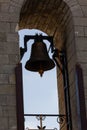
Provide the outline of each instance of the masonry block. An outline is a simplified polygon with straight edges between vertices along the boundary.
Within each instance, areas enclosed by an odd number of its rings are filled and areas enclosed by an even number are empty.
[[[10,23],[4,22],[0,22],[0,32],[10,32]]]
[[[7,38],[6,37],[6,33],[2,32],[0,32],[0,41],[5,42],[6,42]]]
[[[82,7],[81,5],[81,8],[83,12],[84,16],[86,16],[87,18],[87,5],[83,5]]]
[[[8,128],[8,118],[4,117],[0,117],[0,129],[3,130],[8,130],[9,126]]]
[[[85,36],[84,27],[82,26],[75,26],[75,36],[84,37]]]
[[[19,55],[11,54],[9,56],[9,64],[15,65],[19,63],[20,62]]]
[[[87,18],[85,17],[74,17],[74,25],[76,25],[87,26]]]
[[[0,84],[8,84],[8,74],[0,74]]]
[[[79,4],[82,5],[87,5],[87,0],[78,0]]]
[[[8,55],[0,55],[0,62],[1,60],[0,65],[7,64],[9,63],[9,59]]]
[[[78,51],[87,51],[87,37],[76,37],[76,50]],[[83,52],[83,53],[84,53],[85,52]],[[85,56],[85,55],[84,54],[84,56]]]

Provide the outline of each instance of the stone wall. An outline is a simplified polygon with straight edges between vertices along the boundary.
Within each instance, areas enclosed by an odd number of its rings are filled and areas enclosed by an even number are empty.
[[[18,65],[19,59],[19,52],[18,35],[16,31],[15,33],[16,24],[18,23],[19,17],[18,17],[19,15],[17,5],[18,7],[18,3],[12,2],[10,4],[10,0],[0,0],[0,130],[15,130],[16,128],[16,100],[15,83],[15,68],[17,63]],[[18,12],[18,16],[17,14]],[[20,7],[20,4],[19,5]]]
[[[73,130],[80,130],[79,126],[78,117],[79,117],[78,112],[78,107],[76,83],[76,76],[75,78],[76,70],[76,65],[79,64],[82,69],[83,73],[84,89],[85,99],[86,117],[87,119],[87,85],[86,87],[87,81],[87,42],[87,0],[55,0],[45,0],[41,1],[37,0],[32,1],[28,0],[16,0],[0,0],[0,130],[17,130],[16,117],[16,93],[15,89],[16,85],[15,80],[15,69],[16,65],[20,62],[19,57],[20,59],[18,39],[18,35],[16,31],[17,24],[19,23],[19,29],[28,28],[35,28],[43,31],[49,35],[54,35],[54,39],[55,45],[57,48],[61,49],[64,47],[66,47],[68,64],[69,79],[70,87],[70,98],[71,104],[72,120],[72,124]],[[64,96],[63,99],[60,96],[62,93],[63,95],[63,89],[61,89],[62,82],[60,82],[58,87],[60,93],[59,97],[60,101],[60,108],[63,108],[64,102]],[[59,82],[62,81],[61,74],[60,73],[60,78],[58,77]],[[63,110],[59,112],[65,112],[65,109]],[[31,10],[35,8],[37,10]],[[66,40],[66,45],[65,44],[65,38]],[[31,3],[35,2],[35,4]],[[85,127],[84,130],[86,130]]]
[[[80,17],[74,17],[75,32],[76,47],[77,59],[77,61],[81,66],[83,70],[84,85],[85,98],[86,108],[86,117],[87,115],[87,88],[86,83],[87,85],[86,81],[87,75],[86,70],[87,72],[87,44],[86,46],[87,38],[87,33],[86,35],[87,29],[87,2],[86,0],[80,1],[82,0],[78,0],[82,13],[79,15],[78,16]]]
[[[72,36],[73,33],[69,33],[68,36],[68,42],[66,42],[70,44],[67,44],[67,49],[68,65],[69,74],[70,90],[71,106],[71,110],[73,114],[72,115],[72,122],[73,128],[74,130],[81,129],[86,129],[85,125],[84,128],[81,128],[80,124],[82,123],[78,121],[80,116],[82,115],[79,114],[78,103],[78,97],[77,99],[78,93],[76,85],[76,64],[79,64],[82,69],[83,73],[83,79],[86,75],[86,64],[87,66],[86,61],[87,63],[86,56],[87,49],[86,44],[86,36],[85,29],[87,25],[85,24],[87,23],[86,12],[87,2],[85,0],[81,1],[82,0],[74,1],[70,0],[72,1],[68,1],[68,5],[69,5],[72,12],[73,18],[74,29],[72,28],[70,29],[74,31],[74,36],[73,34]],[[87,120],[87,109],[86,105],[87,107],[86,101],[87,103],[86,99],[87,101],[86,94],[87,96],[86,91],[87,93],[86,88],[87,90],[86,83],[86,79],[85,77],[84,84],[84,93],[85,103],[86,117]],[[84,99],[80,99],[81,102],[83,102],[82,100]]]

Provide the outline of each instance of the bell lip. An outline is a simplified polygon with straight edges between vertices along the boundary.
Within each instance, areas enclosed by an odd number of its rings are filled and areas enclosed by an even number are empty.
[[[36,63],[35,63],[35,61],[33,62],[31,60],[28,60],[25,65],[25,69],[29,71],[38,72],[39,69],[41,69],[38,67],[39,65],[37,65],[35,66]],[[45,64],[48,64],[48,66],[47,65],[44,65],[42,64],[43,65],[43,71],[47,71],[53,69],[55,67],[55,64],[54,61],[51,59],[50,60],[45,62]],[[37,63],[38,64],[39,61]],[[34,64],[32,65],[32,63]],[[41,61],[40,61],[41,62]],[[37,67],[36,66],[37,66]],[[36,67],[36,68],[35,68]]]

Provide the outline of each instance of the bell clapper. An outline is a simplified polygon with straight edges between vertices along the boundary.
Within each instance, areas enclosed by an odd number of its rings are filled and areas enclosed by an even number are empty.
[[[44,71],[41,69],[38,71],[41,77],[43,76]]]

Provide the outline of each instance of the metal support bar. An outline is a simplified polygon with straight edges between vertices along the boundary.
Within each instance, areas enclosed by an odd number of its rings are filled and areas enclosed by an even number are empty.
[[[66,119],[66,115],[60,114],[24,114],[24,117],[30,117],[31,116],[36,117],[36,119],[40,121],[40,125],[36,127],[39,129],[44,130],[44,129],[47,130],[45,128],[47,127],[42,125],[44,124],[42,123],[45,119],[47,117],[57,117],[57,123],[61,124],[62,128],[65,126]],[[57,130],[57,128],[54,128],[54,130]]]
[[[63,69],[63,73],[64,85],[65,101],[66,107],[67,123],[68,130],[72,130],[72,126],[71,115],[71,110],[70,99],[69,86],[70,88],[69,83],[68,71],[67,64],[67,60],[66,53],[64,50],[63,61],[63,67],[64,65]]]
[[[56,116],[59,117],[66,117],[66,115],[62,114],[24,114],[24,116],[49,116],[53,117],[51,116],[56,117]]]
[[[64,51],[62,51],[58,53],[61,53],[61,58],[60,58],[56,55],[53,56],[53,58],[58,68],[61,70],[63,78],[64,89],[65,103],[66,113],[67,127],[68,130],[72,130],[71,114],[71,109],[70,100],[69,87],[69,81],[68,74],[67,63],[66,52]],[[62,68],[60,67],[58,61],[55,59],[58,58],[62,66]]]
[[[24,48],[20,47],[20,50],[21,60],[25,52],[27,52],[27,42],[30,40],[34,40],[39,41],[48,40],[50,43],[51,52],[53,52],[53,47],[54,49],[53,44],[53,37],[51,36],[42,36],[42,33],[41,35],[35,34],[37,35],[25,35],[24,40]]]

